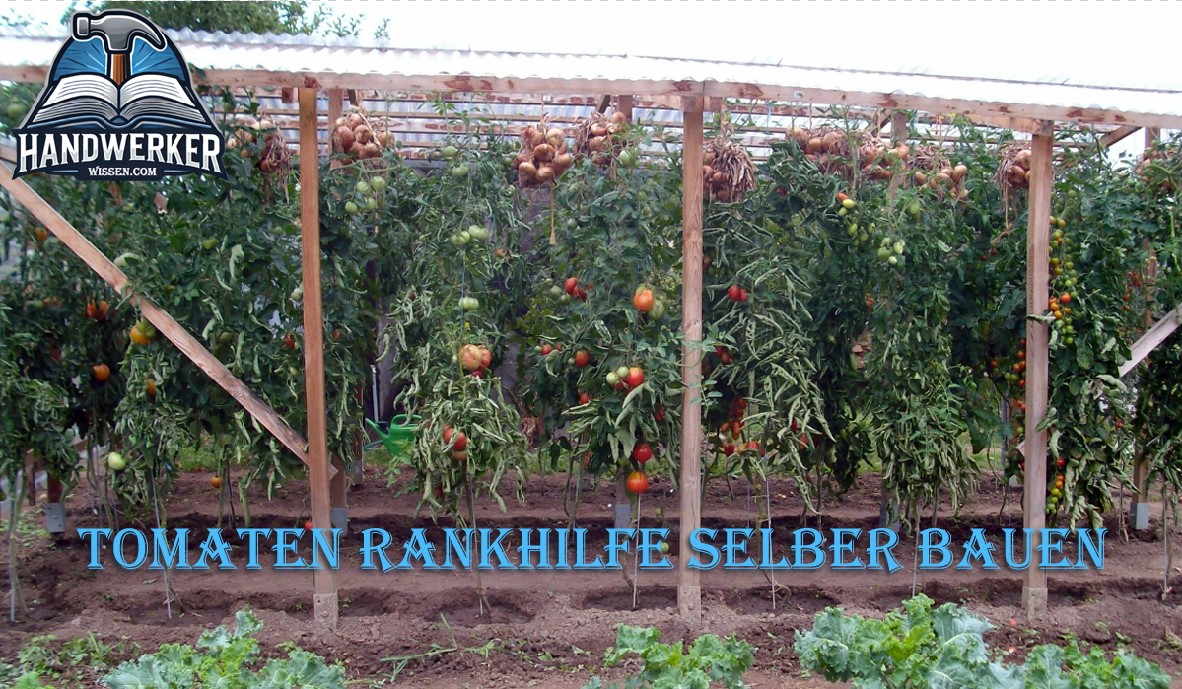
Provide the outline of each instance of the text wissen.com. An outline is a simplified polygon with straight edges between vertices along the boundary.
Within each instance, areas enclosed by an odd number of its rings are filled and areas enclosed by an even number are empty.
[[[409,538],[396,546],[389,530],[372,528],[361,531],[361,570],[451,570],[476,568],[483,570],[619,570],[624,555],[634,552],[639,569],[674,569],[668,557],[668,528],[606,529],[606,545],[598,548],[588,545],[588,528],[545,528],[413,528]],[[261,570],[260,552],[273,552],[273,570],[340,569],[341,529],[247,528],[234,530],[234,545],[217,528],[191,532],[187,529],[112,529],[86,528],[77,531],[89,547],[89,569],[103,569],[103,551],[122,569],[236,570],[235,557],[245,570]],[[894,572],[903,568],[895,554],[899,534],[889,529],[832,528],[826,533],[814,528],[795,529],[787,539],[769,529],[731,528],[718,530],[702,528],[689,533],[689,568],[701,570],[723,569],[812,570],[821,568]],[[931,528],[920,531],[915,550],[919,570],[1026,569],[1103,569],[1104,529],[1003,529],[990,540],[985,529],[973,528],[967,540],[952,547],[950,534],[945,529]],[[902,559],[911,559],[910,547]]]

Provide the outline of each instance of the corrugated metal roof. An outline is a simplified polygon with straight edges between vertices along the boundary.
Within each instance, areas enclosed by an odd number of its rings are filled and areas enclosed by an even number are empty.
[[[537,89],[545,81],[545,92],[591,90],[598,86],[635,87],[634,93],[648,95],[695,93],[802,102],[842,102],[910,109],[921,103],[936,111],[953,112],[979,108],[986,113],[1067,120],[1100,121],[1173,127],[1182,126],[1182,86],[1173,83],[1154,89],[1118,85],[1062,83],[1069,80],[1049,78],[1045,81],[993,79],[786,64],[772,58],[753,57],[749,62],[637,56],[624,54],[535,53],[403,48],[345,38],[235,34],[170,31],[186,59],[213,80],[232,71],[241,82],[302,85],[305,75],[315,75],[319,84],[363,88],[481,88],[480,78],[498,80],[493,89]],[[6,29],[7,34],[0,37],[0,78],[28,78],[49,68],[65,33]]]

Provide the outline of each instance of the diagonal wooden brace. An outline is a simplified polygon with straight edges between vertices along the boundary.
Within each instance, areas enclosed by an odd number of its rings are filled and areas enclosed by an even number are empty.
[[[307,441],[293,429],[268,405],[252,391],[168,313],[143,297],[131,294],[130,302],[139,309],[149,321],[191,361],[243,406],[245,410],[298,458],[308,465]],[[14,179],[12,169],[6,162],[0,165],[0,184],[74,253],[122,296],[128,285],[128,278],[118,267],[42,198],[24,180]],[[331,464],[328,468],[330,479],[337,471]]]

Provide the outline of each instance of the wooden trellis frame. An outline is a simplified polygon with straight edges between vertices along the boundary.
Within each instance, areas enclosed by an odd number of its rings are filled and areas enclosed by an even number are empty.
[[[238,381],[166,313],[142,299],[136,302],[154,324],[185,354],[228,391],[295,454],[309,464],[314,526],[329,527],[330,482],[336,471],[327,458],[324,420],[322,326],[320,319],[318,184],[319,151],[317,97],[320,91],[329,90],[329,117],[341,107],[342,91],[349,91],[352,102],[364,90],[501,94],[620,94],[669,103],[683,110],[686,141],[683,200],[683,332],[684,342],[683,381],[688,389],[683,401],[680,532],[682,552],[688,552],[688,535],[700,525],[700,401],[694,391],[700,388],[700,358],[702,278],[702,189],[699,180],[703,112],[714,109],[721,100],[731,98],[806,103],[829,103],[887,110],[916,110],[940,116],[962,115],[976,123],[1033,134],[1027,265],[1027,304],[1031,313],[1047,302],[1049,223],[1054,122],[1068,122],[1119,126],[1105,138],[1112,143],[1140,128],[1182,128],[1181,115],[901,95],[889,91],[891,75],[883,75],[883,91],[853,92],[769,84],[620,79],[516,77],[443,74],[414,75],[212,68],[193,74],[198,84],[227,87],[273,87],[299,93],[301,166],[301,218],[304,254],[306,349],[309,426],[306,442]],[[1047,326],[1031,321],[1028,326],[1026,408],[1029,467],[1023,499],[1025,526],[1036,529],[1045,526],[1045,487],[1046,433],[1036,430],[1046,415],[1049,352]],[[126,277],[92,245],[4,165],[0,183],[119,292],[126,286]],[[678,607],[690,623],[698,622],[702,613],[699,574],[680,559]],[[336,625],[337,597],[330,571],[315,578],[315,620],[327,626]],[[1024,576],[1023,603],[1028,616],[1039,616],[1047,606],[1046,573],[1030,567]],[[48,65],[0,66],[0,80],[44,83]]]

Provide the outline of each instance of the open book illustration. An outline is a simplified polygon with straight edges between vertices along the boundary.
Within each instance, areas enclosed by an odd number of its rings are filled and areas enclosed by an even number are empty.
[[[165,74],[145,73],[133,76],[120,87],[104,75],[91,73],[66,76],[54,85],[27,126],[32,128],[47,127],[76,126],[90,121],[105,128],[130,128],[147,124],[176,129],[208,126],[203,112],[177,78]]]

